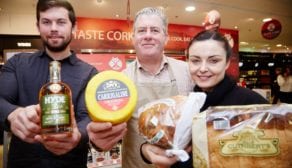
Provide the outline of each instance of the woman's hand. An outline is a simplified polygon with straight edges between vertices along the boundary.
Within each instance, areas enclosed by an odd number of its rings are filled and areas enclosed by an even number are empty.
[[[156,168],[167,168],[169,167],[178,161],[178,159],[176,156],[170,157],[166,156],[166,149],[161,148],[157,146],[150,144],[143,144],[141,148],[141,151],[143,155],[146,159],[152,163],[158,167]]]

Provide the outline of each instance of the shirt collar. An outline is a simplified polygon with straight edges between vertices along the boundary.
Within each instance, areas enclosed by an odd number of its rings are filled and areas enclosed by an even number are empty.
[[[155,74],[158,74],[166,68],[167,68],[168,64],[169,65],[167,57],[164,55],[163,55],[161,64],[159,69],[157,73]],[[147,72],[148,71],[144,69],[138,59],[136,59],[137,61],[137,66],[139,70],[142,70]]]
[[[59,60],[62,62],[67,61],[71,64],[73,65],[77,63],[78,61],[78,59],[75,52],[71,50],[71,55],[68,57],[62,60]],[[52,60],[52,58],[43,50],[39,52],[38,51],[37,56],[42,57],[47,57]]]

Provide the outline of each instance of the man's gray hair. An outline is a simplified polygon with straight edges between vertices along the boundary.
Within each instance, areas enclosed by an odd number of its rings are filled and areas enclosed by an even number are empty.
[[[147,7],[145,8],[144,8],[137,12],[134,20],[133,28],[134,32],[136,28],[136,22],[141,15],[154,15],[158,16],[161,20],[163,25],[163,30],[165,34],[168,34],[168,21],[166,15],[165,15],[163,10],[157,7]]]

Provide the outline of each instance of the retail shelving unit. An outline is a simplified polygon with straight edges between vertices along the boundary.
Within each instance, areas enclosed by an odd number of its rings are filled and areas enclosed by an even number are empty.
[[[292,54],[290,53],[258,53],[244,52],[240,52],[239,54],[240,66],[240,78],[244,79],[248,88],[252,88],[271,89],[272,87],[273,82],[276,78],[275,71],[276,68],[282,68],[286,65],[291,65],[292,61]]]

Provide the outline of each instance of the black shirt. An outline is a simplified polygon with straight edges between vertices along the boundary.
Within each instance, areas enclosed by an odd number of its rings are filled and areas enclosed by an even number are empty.
[[[57,156],[54,155],[48,151],[40,144],[30,144],[22,141],[15,136],[12,136],[9,152],[8,161],[8,167],[86,167],[87,147],[88,137],[86,131],[86,126],[90,120],[88,116],[84,100],[84,94],[86,86],[91,77],[97,73],[97,70],[92,66],[82,61],[73,53],[71,56],[61,60],[61,80],[70,86],[72,93],[72,98],[76,120],[79,130],[82,135],[81,143],[74,149],[65,155]],[[41,51],[34,53],[24,53],[18,54],[9,59],[7,63],[2,67],[0,75],[0,112],[0,120],[1,124],[5,123],[8,115],[18,107],[24,107],[29,105],[38,104],[39,91],[42,86],[49,81],[49,63],[53,60],[45,52]],[[9,131],[9,127],[6,123],[6,130]]]
[[[215,86],[215,88],[210,92],[206,92],[207,96],[204,104],[200,111],[202,112],[203,111],[212,106],[220,106],[239,105],[260,104],[269,104],[269,102],[263,97],[257,93],[247,88],[245,88],[237,86],[236,82],[231,79],[230,77],[226,76],[225,76],[223,80]],[[190,154],[190,158],[188,161],[184,162],[178,162],[175,164],[170,167],[172,168],[191,168],[193,167],[192,162],[192,154]],[[194,87],[194,92],[202,92],[201,88],[197,86]]]

